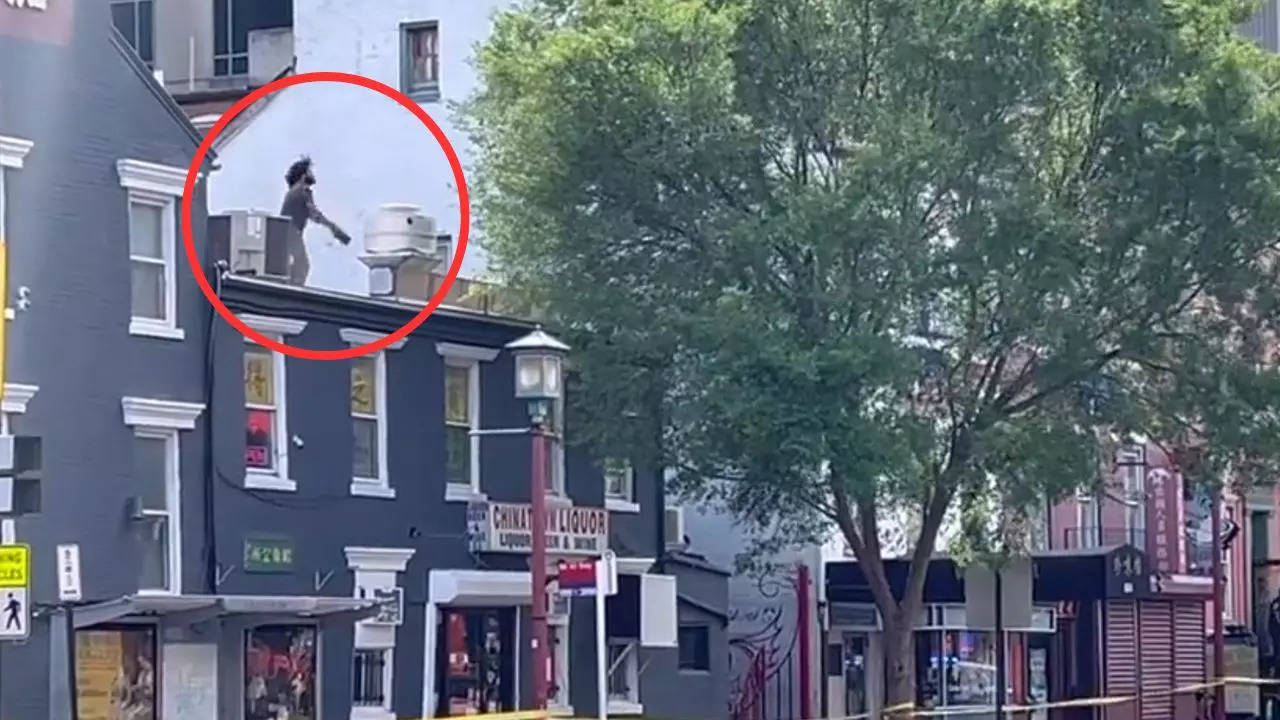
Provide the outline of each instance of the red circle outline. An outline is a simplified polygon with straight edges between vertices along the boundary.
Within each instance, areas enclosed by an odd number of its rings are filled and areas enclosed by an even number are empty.
[[[314,360],[344,360],[379,351],[404,338],[422,324],[441,303],[456,279],[464,256],[469,232],[470,210],[466,180],[455,150],[439,126],[418,104],[401,92],[375,80],[357,74],[329,71],[318,71],[282,77],[252,91],[226,111],[206,134],[191,162],[184,187],[181,210],[182,233],[188,263],[201,291],[220,315],[246,337],[265,347],[292,357]],[[295,347],[271,339],[249,327],[227,308],[208,283],[197,255],[191,225],[191,200],[198,172],[214,140],[236,116],[258,100],[281,89],[306,83],[327,81],[351,84],[373,90],[397,102],[422,121],[443,150],[451,168],[457,189],[460,212],[460,223],[454,257],[441,286],[422,310],[397,330],[373,342],[338,350],[317,350]]]

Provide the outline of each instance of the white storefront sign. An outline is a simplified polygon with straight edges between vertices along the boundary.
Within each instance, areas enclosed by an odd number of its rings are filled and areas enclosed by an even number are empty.
[[[477,503],[470,506],[468,514],[468,528],[474,551],[525,554],[532,552],[532,517],[531,506],[527,504]],[[566,506],[548,506],[546,526],[548,554],[599,556],[608,547],[608,512],[602,508]]]

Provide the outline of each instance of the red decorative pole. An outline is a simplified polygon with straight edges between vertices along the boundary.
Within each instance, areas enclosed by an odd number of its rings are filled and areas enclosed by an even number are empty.
[[[800,563],[797,572],[797,600],[798,610],[797,631],[799,635],[800,717],[804,720],[812,720],[811,686],[812,680],[810,673],[811,668],[810,647],[811,622],[809,601],[810,597],[810,575],[808,565]]]
[[[1212,486],[1212,507],[1211,530],[1212,536],[1213,616],[1214,640],[1213,654],[1214,664],[1214,681],[1219,682],[1225,677],[1224,596],[1224,585],[1222,555],[1222,500],[1220,486],[1215,482]],[[1218,683],[1215,687],[1214,720],[1225,720],[1225,687]]]
[[[531,571],[532,652],[534,672],[533,685],[534,709],[543,710],[547,708],[548,690],[548,644],[546,594],[547,555],[546,548],[546,487],[545,436],[540,426],[534,426],[532,438],[531,506],[531,528],[532,538]]]

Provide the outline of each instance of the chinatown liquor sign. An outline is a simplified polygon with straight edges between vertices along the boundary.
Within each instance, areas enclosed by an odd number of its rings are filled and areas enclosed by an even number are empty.
[[[468,533],[473,551],[480,552],[527,554],[532,553],[532,513],[530,504],[492,503],[472,503],[468,510]],[[602,508],[553,505],[546,509],[547,552],[551,554],[598,556],[608,547],[608,512]]]

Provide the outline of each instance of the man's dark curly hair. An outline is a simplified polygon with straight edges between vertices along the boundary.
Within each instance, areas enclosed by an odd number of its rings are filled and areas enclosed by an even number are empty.
[[[303,155],[300,159],[291,164],[285,176],[286,184],[291,187],[306,175],[310,168],[312,162],[310,158]]]

